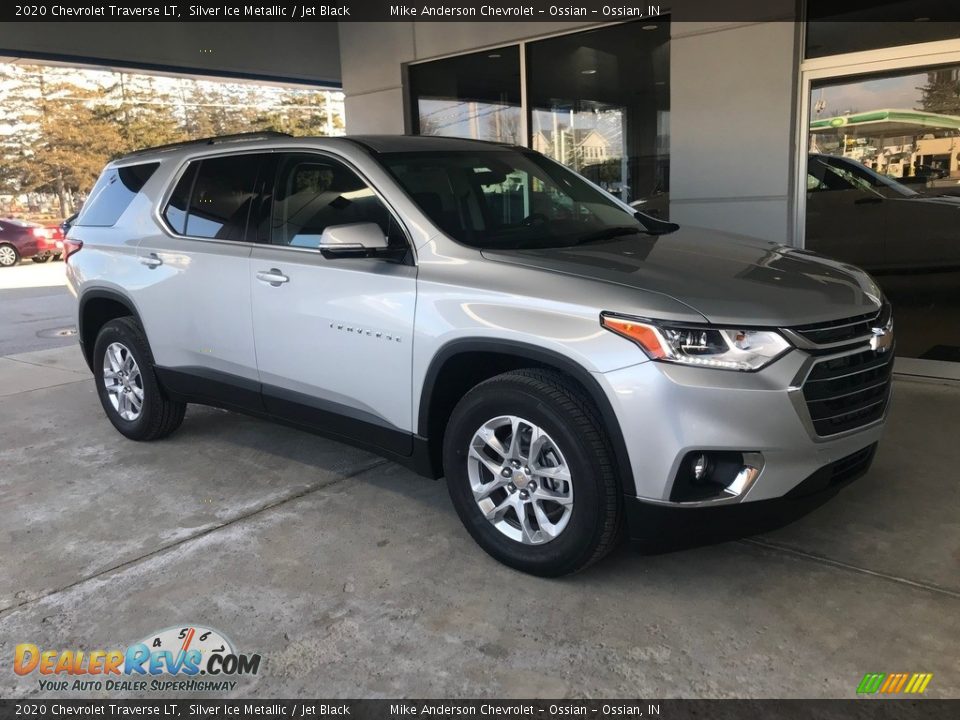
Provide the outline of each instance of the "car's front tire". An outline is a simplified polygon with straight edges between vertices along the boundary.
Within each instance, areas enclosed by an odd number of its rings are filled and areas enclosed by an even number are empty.
[[[153,358],[145,334],[137,321],[130,317],[122,317],[107,322],[97,335],[93,355],[93,368],[97,392],[107,417],[119,432],[130,439],[141,441],[160,439],[170,434],[181,425],[187,405],[167,399],[155,376]]]
[[[551,577],[576,572],[599,560],[617,544],[621,533],[622,503],[610,445],[595,407],[574,384],[556,371],[525,369],[502,374],[477,385],[464,396],[452,412],[444,437],[443,462],[449,493],[460,518],[476,542],[493,557],[507,565],[532,574]]]

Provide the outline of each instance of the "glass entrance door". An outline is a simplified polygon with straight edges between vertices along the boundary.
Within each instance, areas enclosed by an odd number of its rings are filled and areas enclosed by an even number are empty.
[[[813,80],[810,93],[807,142],[805,248],[863,267],[874,275],[895,308],[898,356],[960,364],[960,64],[927,67],[854,78]]]

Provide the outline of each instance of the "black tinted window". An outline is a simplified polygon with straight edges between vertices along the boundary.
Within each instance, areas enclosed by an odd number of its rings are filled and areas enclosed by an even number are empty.
[[[236,155],[225,157],[205,159],[200,162],[190,199],[185,234],[189,236],[240,241],[245,240],[247,220],[256,198],[254,190],[262,155]]]
[[[357,223],[376,223],[393,242],[403,242],[387,208],[369,186],[353,171],[341,163],[318,154],[292,154],[281,158],[275,184],[270,242],[278,245],[317,248],[324,229],[329,226]]]
[[[199,163],[192,163],[178,182],[163,212],[164,217],[175,232],[183,234],[185,230],[186,220],[190,197]]]
[[[113,226],[158,167],[159,162],[153,162],[110,169],[101,175],[91,192],[75,224],[83,226]]]
[[[631,234],[643,231],[639,221],[607,194],[593,188],[580,177],[537,153],[506,149],[477,152],[450,152],[394,153],[382,155],[381,160],[411,198],[438,228],[456,240],[475,247],[504,249],[562,247],[598,240],[611,233]]]

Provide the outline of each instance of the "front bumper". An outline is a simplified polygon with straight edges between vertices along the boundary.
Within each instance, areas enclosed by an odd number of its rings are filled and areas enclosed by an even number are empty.
[[[646,551],[660,552],[733,539],[770,531],[790,523],[818,507],[830,499],[841,489],[866,473],[873,461],[877,445],[874,444],[819,469],[782,497],[743,503],[711,506],[705,505],[692,507],[649,503],[635,497],[624,497],[625,514],[629,538]]]
[[[742,506],[785,496],[822,469],[878,443],[888,412],[866,425],[827,437],[818,437],[812,426],[803,395],[802,383],[816,358],[804,351],[794,350],[759,372],[751,373],[716,370],[649,361],[625,368],[596,375],[617,416],[627,449],[634,482],[633,487],[624,487],[624,493],[647,505],[659,505],[685,513],[696,508],[671,501],[671,490],[681,463],[689,453],[704,451],[754,453],[762,455],[762,471],[743,496],[723,501]],[[708,501],[703,506],[719,504]]]

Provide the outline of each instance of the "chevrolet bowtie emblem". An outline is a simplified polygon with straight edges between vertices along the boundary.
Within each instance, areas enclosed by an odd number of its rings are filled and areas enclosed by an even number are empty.
[[[893,344],[893,334],[891,328],[876,327],[871,329],[872,333],[870,340],[870,348],[879,353],[884,353],[889,351]]]

